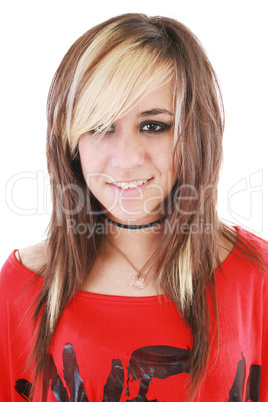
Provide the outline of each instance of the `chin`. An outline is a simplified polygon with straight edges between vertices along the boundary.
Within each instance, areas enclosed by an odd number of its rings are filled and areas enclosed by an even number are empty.
[[[144,214],[126,214],[111,212],[107,212],[106,215],[109,218],[119,223],[126,224],[131,224],[136,225],[141,224],[145,224],[153,222],[161,218],[163,216],[162,215],[158,213]]]

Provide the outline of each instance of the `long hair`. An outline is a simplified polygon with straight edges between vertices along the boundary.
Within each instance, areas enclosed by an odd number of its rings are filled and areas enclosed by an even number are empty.
[[[156,281],[175,304],[178,310],[192,331],[193,341],[189,362],[192,398],[205,375],[209,352],[209,317],[207,297],[207,288],[210,284],[214,298],[214,307],[217,314],[216,292],[213,288],[215,267],[220,266],[219,251],[219,238],[223,236],[234,244],[236,239],[232,231],[219,221],[217,213],[217,188],[222,158],[222,137],[224,125],[223,109],[220,91],[215,73],[201,45],[191,31],[178,21],[163,17],[151,17],[141,14],[125,14],[111,19],[89,30],[76,41],[64,57],[55,75],[49,93],[47,107],[47,162],[51,182],[53,209],[47,237],[47,262],[43,273],[44,282],[34,316],[38,324],[33,356],[35,367],[35,380],[41,376],[47,361],[51,342],[59,319],[66,305],[81,286],[97,258],[102,242],[102,236],[94,232],[95,224],[100,221],[98,202],[90,192],[85,182],[77,152],[78,139],[82,134],[91,131],[101,136],[107,127],[137,103],[142,97],[172,81],[174,89],[175,128],[174,133],[176,184],[166,202],[165,235],[162,240],[161,247],[152,257]],[[70,222],[77,226],[87,223],[92,236],[70,229]]]

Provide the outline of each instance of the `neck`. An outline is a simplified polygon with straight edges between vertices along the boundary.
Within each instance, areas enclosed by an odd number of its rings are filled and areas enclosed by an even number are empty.
[[[125,224],[117,222],[109,218],[104,214],[103,215],[103,219],[104,217],[106,221],[115,226],[124,229],[128,229],[135,230],[146,229],[155,226],[159,225],[164,221],[165,217],[163,217],[155,221],[149,223],[143,224]]]
[[[106,220],[105,223],[107,236],[110,241],[120,249],[134,262],[139,266],[142,266],[145,261],[150,257],[159,245],[162,234],[163,224],[159,223],[152,226],[147,227],[147,225],[143,225],[146,227],[142,227],[139,225],[134,225],[138,227],[135,228],[118,227]]]
[[[149,296],[156,295],[160,290],[154,280],[154,269],[150,269],[150,265],[146,266],[145,265],[159,246],[162,237],[163,225],[164,224],[142,229],[126,229],[115,226],[103,219],[103,225],[104,235],[102,245],[97,258],[81,289],[89,292],[105,294],[109,294],[129,296]],[[144,268],[142,276],[145,280],[146,286],[141,289],[137,289],[129,285],[133,277],[137,276],[137,272]],[[127,259],[120,253],[123,252]],[[116,250],[115,245],[121,252]]]

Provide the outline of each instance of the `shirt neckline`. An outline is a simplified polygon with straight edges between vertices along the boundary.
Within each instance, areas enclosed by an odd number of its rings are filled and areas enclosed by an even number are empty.
[[[131,302],[131,303],[138,300],[141,302],[159,302],[159,300],[165,301],[165,300],[170,298],[166,294],[147,296],[134,296],[116,295],[102,294],[84,291],[82,290],[78,290],[75,295],[75,297],[89,298],[97,300],[104,300],[112,302],[118,300],[123,300]],[[35,278],[38,283],[42,284],[44,278],[40,276],[36,279],[37,274],[32,271],[19,262],[16,257],[15,254],[18,249],[14,249],[10,256],[12,261],[20,271],[32,278],[34,280]],[[234,251],[235,245],[237,244],[237,240],[239,236],[243,230],[240,226],[234,226],[237,232],[237,238],[235,244],[232,248],[230,252],[221,264],[221,268],[226,268],[231,262],[235,256]],[[220,267],[215,268],[215,273],[219,272]]]

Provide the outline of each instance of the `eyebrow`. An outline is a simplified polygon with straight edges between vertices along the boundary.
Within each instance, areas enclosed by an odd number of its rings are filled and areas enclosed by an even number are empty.
[[[139,116],[144,117],[142,116],[147,116],[163,114],[167,114],[173,116],[174,116],[174,114],[170,112],[166,109],[162,108],[157,108],[153,109],[146,111],[140,113]]]

